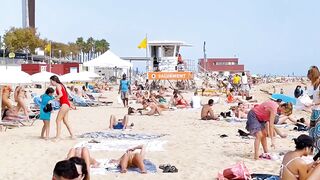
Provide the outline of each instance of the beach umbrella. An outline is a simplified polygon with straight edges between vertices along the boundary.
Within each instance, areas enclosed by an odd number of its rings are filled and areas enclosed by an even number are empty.
[[[31,78],[32,82],[43,82],[45,83],[50,82],[50,77],[54,75],[58,76],[59,75],[49,72],[45,71],[41,71],[43,72],[36,73],[32,75],[31,74]]]
[[[31,78],[31,76],[27,73],[24,72],[20,70],[3,70],[5,71],[0,71],[0,84],[25,84],[32,83]]]
[[[62,75],[60,78],[61,81],[64,82],[71,82],[75,81],[80,82],[92,81],[92,79],[90,79],[90,78],[83,75],[84,74],[76,73],[67,73],[69,74]]]
[[[84,71],[77,73],[81,76],[91,78],[101,78],[99,77],[101,76],[96,73],[89,71]]]
[[[118,68],[129,68],[133,66],[132,63],[126,61],[122,59],[111,51],[112,50],[109,50],[107,51],[101,55],[94,59],[83,63],[83,66],[92,67],[106,67],[113,68],[117,67]]]

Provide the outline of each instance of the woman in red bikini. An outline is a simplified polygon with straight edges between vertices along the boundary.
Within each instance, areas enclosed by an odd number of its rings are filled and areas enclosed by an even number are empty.
[[[56,136],[56,140],[58,140],[60,139],[61,131],[61,120],[65,124],[70,134],[71,138],[74,138],[73,132],[69,123],[68,118],[68,114],[70,107],[70,103],[68,99],[68,95],[66,91],[65,87],[60,81],[58,77],[54,75],[55,76],[51,76],[50,79],[51,85],[55,86],[56,88],[57,98],[56,96],[55,100],[59,101],[61,106],[56,119],[56,129],[57,127]]]

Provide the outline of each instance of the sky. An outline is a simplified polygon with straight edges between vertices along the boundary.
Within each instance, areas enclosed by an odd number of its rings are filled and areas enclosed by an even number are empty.
[[[148,34],[148,40],[181,40],[193,45],[182,49],[182,58],[198,60],[203,57],[203,42],[206,41],[207,57],[238,57],[241,64],[245,64],[245,69],[253,73],[286,75],[294,73],[296,75],[305,75],[311,65],[320,65],[320,20],[320,1],[314,0],[201,0],[194,1],[190,0],[163,0],[159,1],[139,0],[36,0],[36,26],[42,38],[66,43],[75,41],[78,36],[86,39],[91,36],[99,39],[104,38],[110,43],[110,47],[113,52],[121,57],[134,56],[145,56],[145,50],[136,48],[140,41]],[[0,0],[0,35],[11,27],[22,27],[22,15],[21,0]]]

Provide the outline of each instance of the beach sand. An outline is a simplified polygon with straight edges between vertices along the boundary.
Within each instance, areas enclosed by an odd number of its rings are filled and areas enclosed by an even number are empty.
[[[187,110],[165,111],[162,116],[151,116],[151,117],[136,115],[130,117],[129,121],[135,124],[132,133],[169,134],[159,139],[167,141],[164,147],[165,151],[155,152],[147,152],[146,158],[150,160],[157,165],[167,163],[174,165],[179,169],[179,173],[169,174],[163,174],[159,168],[156,174],[147,174],[129,173],[125,174],[109,173],[105,175],[96,175],[92,176],[92,180],[113,179],[198,179],[201,180],[214,179],[221,170],[242,160],[251,172],[278,174],[281,161],[271,160],[253,160],[253,139],[243,139],[237,135],[237,130],[241,129],[245,130],[245,122],[239,123],[231,123],[224,121],[200,121],[200,110]],[[5,132],[0,132],[0,179],[13,180],[33,179],[38,180],[51,179],[54,166],[56,162],[65,158],[68,150],[83,139],[71,140],[64,125],[62,134],[63,140],[58,142],[46,141],[39,138],[42,125],[42,121],[36,121],[35,126],[9,129]],[[123,108],[121,104],[117,104],[117,91],[106,93],[110,100],[116,102],[111,106],[105,106],[84,108],[80,108],[70,111],[69,118],[74,130],[77,135],[88,132],[107,130],[110,113],[119,117],[127,113],[127,109]],[[276,149],[270,149],[271,153],[276,154],[294,149],[292,138],[297,137],[300,133],[292,131],[293,126],[280,129],[290,135],[286,139],[276,138]],[[267,100],[269,96],[259,91],[260,88],[267,89],[272,92],[272,84],[264,84],[255,87],[253,90],[254,97],[260,101]],[[106,158],[118,158],[125,152],[94,151],[91,155],[97,159]],[[223,102],[219,104],[214,105],[214,111],[217,113],[228,109],[228,105]],[[57,112],[52,115],[51,126],[51,138],[55,133],[55,119]],[[293,90],[296,84],[275,84],[287,90]],[[294,116],[298,118],[303,117],[309,119],[309,114],[304,112],[295,112]],[[202,97],[202,102],[206,103],[209,97]],[[227,138],[220,138],[220,134],[228,134]],[[192,93],[190,92],[187,96],[189,97]]]

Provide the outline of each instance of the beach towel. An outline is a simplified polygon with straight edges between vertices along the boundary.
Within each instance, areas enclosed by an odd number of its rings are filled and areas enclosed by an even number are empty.
[[[79,138],[89,138],[98,139],[123,139],[140,140],[146,140],[157,139],[161,137],[165,136],[165,134],[156,135],[140,134],[131,134],[123,132],[116,132],[104,131],[101,131],[97,132],[93,132],[85,133],[79,136]]]
[[[244,119],[235,117],[230,117],[223,119],[228,122],[246,122],[247,120],[248,119]]]
[[[74,146],[77,147],[86,147],[91,151],[123,151],[123,152],[130,148],[134,147],[138,145],[143,144],[146,146],[146,151],[164,151],[164,145],[168,141],[152,140],[123,140],[111,139],[107,139],[109,140],[105,140],[97,141],[100,143],[89,143],[88,141],[84,141],[79,143]]]
[[[99,159],[98,162],[100,162],[100,167],[98,168],[91,168],[90,171],[92,175],[103,175],[109,173],[120,173],[120,167],[113,163],[110,163],[110,159]],[[144,164],[147,171],[147,173],[155,173],[157,172],[157,168],[156,165],[149,160],[144,160]],[[141,173],[140,172],[139,168],[130,168],[129,167],[128,172],[139,173]]]
[[[251,174],[252,180],[280,180],[280,177],[276,175],[266,174]]]

